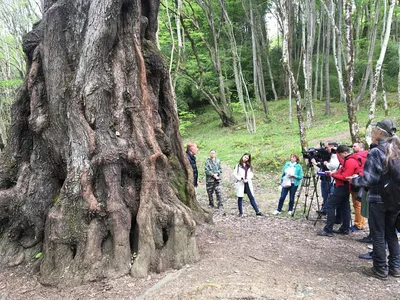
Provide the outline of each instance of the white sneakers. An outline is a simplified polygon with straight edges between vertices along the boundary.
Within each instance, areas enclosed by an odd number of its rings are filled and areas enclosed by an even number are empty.
[[[275,215],[280,215],[282,212],[279,211],[277,210],[273,212],[273,215],[277,216]],[[288,214],[290,216],[294,215],[293,214],[293,211],[288,211],[287,215]]]

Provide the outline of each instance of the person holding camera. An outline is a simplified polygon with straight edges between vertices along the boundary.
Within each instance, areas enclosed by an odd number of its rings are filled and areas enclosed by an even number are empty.
[[[218,209],[223,207],[222,201],[221,184],[221,178],[220,178],[222,171],[221,164],[220,160],[216,156],[216,151],[212,148],[209,153],[210,157],[206,159],[205,164],[206,185],[206,189],[209,201],[209,207],[212,208],[214,207],[213,195],[215,191],[217,201],[217,205]]]
[[[344,145],[339,145],[337,149],[337,153],[343,160],[343,165],[336,171],[326,173],[336,180],[336,186],[333,193],[329,199],[327,207],[328,208],[326,225],[323,230],[317,233],[316,235],[332,237],[334,233],[349,235],[350,220],[351,216],[350,211],[349,194],[350,196],[350,187],[347,177],[354,175],[359,166],[354,159],[349,159],[350,151],[348,147]],[[342,207],[342,214],[343,222],[339,230],[334,231],[333,227],[335,223],[336,216],[335,212],[338,207]]]
[[[282,174],[280,180],[280,184],[282,187],[281,194],[280,198],[278,202],[278,209],[272,214],[277,215],[281,214],[281,211],[285,200],[288,193],[290,193],[289,201],[288,214],[290,217],[293,213],[294,200],[296,192],[301,181],[303,177],[303,171],[301,166],[299,163],[300,160],[298,154],[291,154],[290,161],[286,162],[282,170]]]
[[[253,169],[251,162],[251,153],[244,153],[239,162],[235,167],[233,174],[235,181],[234,186],[235,184],[236,193],[238,198],[238,202],[239,216],[242,217],[243,213],[242,205],[244,194],[247,194],[251,204],[255,211],[257,216],[263,216],[258,207],[253,195],[254,193],[253,185],[252,180],[254,176]]]
[[[310,162],[315,166],[316,166],[322,171],[332,171],[336,170],[339,166],[339,162],[338,158],[336,154],[336,150],[339,143],[333,142],[325,142],[325,150],[329,153],[330,157],[329,161],[317,162],[314,157]],[[333,193],[334,188],[333,179],[328,176],[320,176],[321,188],[321,192],[323,200],[322,207],[320,211],[321,214],[327,214],[327,208],[329,195]],[[340,222],[340,217],[336,220]]]

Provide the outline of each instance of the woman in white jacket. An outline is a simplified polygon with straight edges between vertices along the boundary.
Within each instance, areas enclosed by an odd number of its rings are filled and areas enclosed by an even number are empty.
[[[253,195],[254,191],[252,181],[253,176],[254,177],[253,169],[251,165],[251,154],[245,153],[241,158],[239,162],[235,167],[233,175],[236,180],[235,184],[236,192],[238,198],[238,202],[239,216],[243,216],[242,204],[243,200],[244,194],[247,194],[251,204],[255,211],[257,216],[261,216],[263,215],[259,210],[256,202]]]

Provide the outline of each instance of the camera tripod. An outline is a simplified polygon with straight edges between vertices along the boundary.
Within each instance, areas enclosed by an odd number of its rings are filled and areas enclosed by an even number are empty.
[[[309,215],[311,210],[314,198],[315,195],[317,206],[317,211],[320,211],[320,207],[318,189],[319,176],[316,176],[313,164],[308,164],[299,190],[297,196],[292,216],[294,216],[301,196],[304,191],[304,205],[303,214],[305,214],[308,221]],[[321,218],[320,213],[319,215],[314,225],[315,225],[317,221]],[[309,199],[309,204],[308,202]],[[308,206],[308,211],[307,209]]]

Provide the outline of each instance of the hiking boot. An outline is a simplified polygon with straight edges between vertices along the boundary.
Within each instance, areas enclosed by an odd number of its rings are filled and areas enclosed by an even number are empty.
[[[358,240],[359,242],[371,244],[372,242],[372,240],[370,236],[365,236],[367,237],[363,237],[363,238]]]
[[[262,212],[258,212],[257,211],[256,216],[263,216]]]
[[[340,228],[337,230],[333,230],[332,232],[336,234],[345,235],[349,235],[349,230],[344,230]]]
[[[382,280],[387,280],[388,276],[388,274],[383,271],[379,271],[374,267],[364,267],[362,271],[365,275],[369,276]]]
[[[400,268],[389,268],[389,275],[390,275],[397,278],[400,277]]]
[[[369,260],[373,259],[373,252],[367,252],[369,253],[360,254],[359,257],[360,259],[364,259]]]
[[[324,230],[321,231],[316,234],[319,236],[333,237],[333,233],[332,232],[328,232]]]

